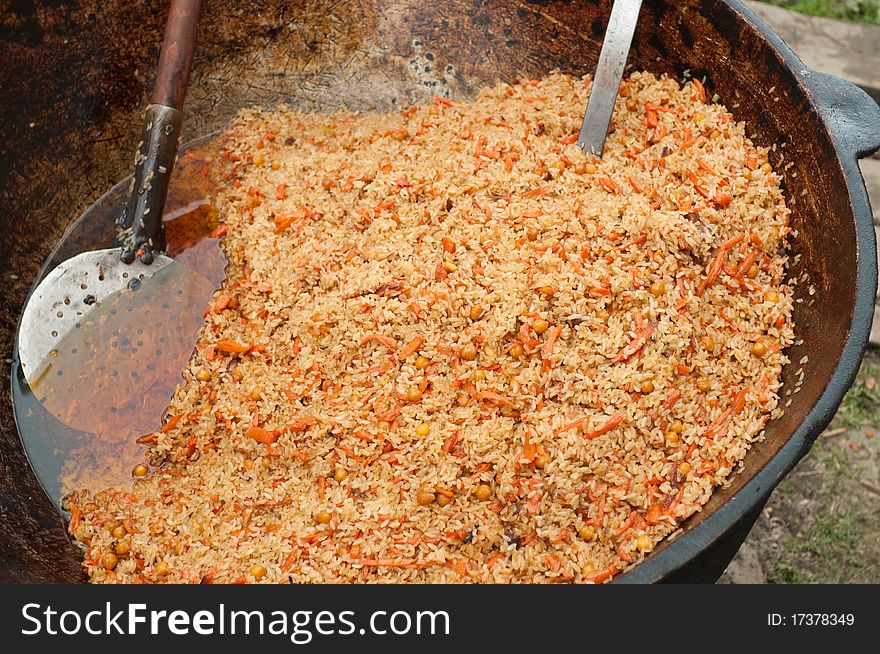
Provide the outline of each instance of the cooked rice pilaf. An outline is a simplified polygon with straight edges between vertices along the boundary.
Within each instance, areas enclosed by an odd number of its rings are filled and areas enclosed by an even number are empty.
[[[70,532],[86,546],[85,569],[93,582],[603,582],[640,561],[729,479],[778,407],[783,348],[792,343],[792,289],[785,282],[788,215],[777,175],[726,108],[708,101],[703,86],[636,72],[624,82],[602,161],[584,155],[575,142],[591,83],[560,74],[486,89],[471,103],[438,98],[396,113],[315,115],[290,109],[246,109],[222,137],[215,172],[223,187],[216,204],[227,231],[228,280],[215,296],[197,347],[148,454],[152,473],[128,487],[70,495]]]

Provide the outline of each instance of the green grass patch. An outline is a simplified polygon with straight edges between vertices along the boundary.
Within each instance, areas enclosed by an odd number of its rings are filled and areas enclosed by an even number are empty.
[[[809,579],[804,576],[794,567],[787,563],[780,562],[776,565],[774,570],[768,576],[768,582],[776,584],[803,584],[810,583]]]
[[[844,397],[833,422],[833,426],[840,427],[861,428],[866,426],[880,424],[880,370],[872,364],[865,362],[861,367],[854,384]]]
[[[771,4],[780,6],[790,10],[809,15],[835,19],[874,24],[880,24],[880,0],[763,0]]]
[[[880,532],[880,515],[870,506],[851,506],[841,505],[835,510],[828,506],[822,507],[802,535],[788,537],[780,543],[781,547],[768,574],[768,582],[787,584],[812,583],[875,583],[880,571],[877,539],[871,536]]]

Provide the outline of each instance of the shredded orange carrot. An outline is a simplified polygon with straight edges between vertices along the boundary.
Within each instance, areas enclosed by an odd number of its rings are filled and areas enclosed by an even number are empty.
[[[224,339],[219,341],[214,344],[217,350],[227,353],[234,354],[246,353],[253,347],[249,345],[245,345],[229,340]]]
[[[747,389],[741,389],[734,398],[732,405],[732,410],[734,414],[738,414],[744,409],[748,392]]]
[[[745,407],[748,389],[741,389],[735,395],[730,408],[725,411],[712,423],[707,428],[704,437],[713,440],[718,436],[722,434],[724,426],[732,416],[738,415]]]
[[[292,422],[287,424],[282,430],[284,432],[293,432],[295,433],[303,431],[309,427],[320,423],[320,420],[314,416],[306,416],[296,419]]]
[[[224,237],[228,232],[228,225],[224,224],[219,225],[211,232],[210,237],[216,239]]]
[[[709,174],[713,176],[717,176],[717,174],[711,166],[702,158],[698,158],[697,162],[699,167],[705,171]]]
[[[698,287],[695,294],[699,297],[716,281],[723,269],[727,253],[732,248],[744,239],[745,235],[739,235],[728,240],[720,246],[713,260],[710,264],[707,270],[707,274]]]
[[[532,335],[532,330],[530,325],[524,323],[519,330],[519,339],[523,346],[529,351],[533,350],[540,345],[540,341],[536,337]]]
[[[742,281],[743,276],[748,272],[749,268],[753,265],[757,258],[758,254],[756,250],[752,249],[738,266],[736,272],[735,277]]]
[[[501,394],[494,391],[487,390],[478,392],[475,396],[476,399],[481,401],[493,403],[502,406],[515,407],[516,404]]]
[[[692,78],[691,80],[696,90],[696,98],[700,103],[705,103],[707,99],[707,96],[705,88],[701,82],[696,78]]]
[[[420,349],[425,342],[424,337],[416,337],[404,346],[398,353],[398,358],[402,360],[406,359]]]
[[[658,502],[650,507],[645,517],[646,522],[650,525],[655,525],[659,523],[668,512],[668,507],[665,509],[662,502]]]
[[[584,437],[589,440],[599,437],[611,431],[620,425],[624,421],[625,417],[621,413],[613,416],[600,427],[595,430],[584,433]]]
[[[616,356],[611,359],[611,363],[616,363],[624,361],[628,359],[644,347],[650,339],[654,331],[654,327],[645,321],[638,312],[633,316],[636,323],[636,336],[631,343],[623,348]]]
[[[701,181],[697,175],[693,171],[688,171],[687,175],[693,184],[695,189],[703,196],[707,198],[709,197],[709,191],[702,186]]]
[[[376,333],[367,336],[360,342],[361,346],[365,345],[370,342],[374,341],[383,345],[393,351],[397,349],[397,344],[396,339]]]
[[[591,573],[584,575],[585,581],[592,582],[598,584],[603,583],[611,578],[620,571],[616,565],[611,565],[610,567],[604,570]]]
[[[451,452],[454,448],[457,443],[461,433],[457,430],[445,440],[441,449],[442,452],[447,454]]]
[[[664,123],[660,123],[656,131],[655,138],[655,142],[662,140],[668,133],[668,129]]]
[[[690,129],[684,127],[683,131],[682,142],[677,152],[682,152],[695,143],[696,139],[692,135]]]
[[[158,430],[158,433],[166,433],[176,426],[180,420],[185,416],[185,412],[181,412],[171,417],[168,421],[163,427]]]
[[[363,458],[357,455],[350,449],[340,445],[335,448],[353,460],[360,462],[362,462],[365,460]]]
[[[300,555],[300,551],[297,547],[297,549],[292,550],[285,560],[281,567],[282,574],[286,574],[292,571],[292,567],[293,568]]]
[[[547,296],[552,297],[558,292],[557,288],[550,286],[541,286],[534,289],[538,292],[542,294]]]
[[[678,389],[673,389],[667,398],[664,402],[664,407],[668,409],[672,408],[678,401],[682,396],[682,391]]]
[[[574,429],[579,429],[585,424],[589,422],[590,418],[588,415],[571,423],[570,423],[555,431],[555,435],[559,435],[567,431]]]
[[[233,300],[229,296],[224,294],[220,294],[214,303],[214,311],[219,312],[228,307]]]
[[[620,194],[622,191],[620,187],[616,182],[611,179],[607,177],[603,177],[598,180],[600,184],[607,192],[616,194]]]
[[[712,201],[717,205],[722,208],[726,208],[733,200],[732,196],[728,194],[724,194],[719,192],[713,196]]]
[[[416,316],[417,321],[425,317],[425,312],[417,302],[411,302],[408,307]]]
[[[549,330],[545,339],[542,349],[542,358],[546,360],[552,356],[553,349],[555,342],[560,335],[563,329],[562,325],[557,325]]]
[[[490,571],[494,565],[505,556],[502,552],[497,552],[491,556],[488,560],[486,564],[487,567]]]
[[[245,436],[252,439],[261,444],[271,444],[276,442],[279,436],[278,431],[270,432],[260,427],[251,425],[245,433]]]
[[[75,534],[81,521],[82,513],[80,509],[74,504],[70,508],[70,521],[68,526],[68,530],[71,535]]]
[[[525,193],[524,196],[529,198],[536,197],[548,194],[550,190],[548,186],[541,186]]]

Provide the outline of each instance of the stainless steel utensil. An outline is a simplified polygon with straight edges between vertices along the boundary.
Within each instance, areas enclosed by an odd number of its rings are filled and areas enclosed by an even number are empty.
[[[162,216],[172,170],[176,159],[182,118],[181,112],[191,67],[201,0],[173,0],[168,15],[151,103],[146,110],[127,204],[119,221],[125,243],[122,250],[108,249],[82,253],[64,262],[46,276],[30,296],[23,313],[18,335],[20,362],[27,381],[33,386],[54,362],[52,354],[66,335],[86,324],[89,314],[110,298],[127,288],[132,290],[171,263],[171,259],[161,254],[164,248],[164,231]]]
[[[589,154],[601,157],[614,107],[641,7],[642,0],[615,0],[613,5],[593,81],[592,88],[577,142],[579,146]]]

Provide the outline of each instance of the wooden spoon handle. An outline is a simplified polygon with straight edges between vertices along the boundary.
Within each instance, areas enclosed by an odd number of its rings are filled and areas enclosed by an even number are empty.
[[[166,25],[159,60],[155,85],[151,99],[151,103],[181,109],[189,80],[195,45],[197,28],[203,0],[172,0]]]

